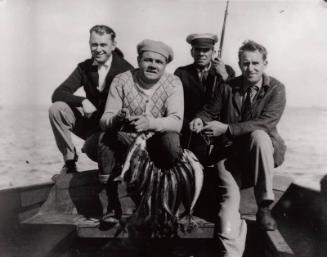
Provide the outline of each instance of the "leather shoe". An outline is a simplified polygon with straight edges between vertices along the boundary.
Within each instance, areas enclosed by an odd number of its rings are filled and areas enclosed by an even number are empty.
[[[272,216],[269,207],[261,207],[263,206],[259,207],[258,211],[256,215],[256,219],[258,226],[261,230],[268,231],[274,231],[276,228],[277,227],[276,222]]]
[[[104,223],[114,224],[119,223],[119,219],[120,220],[122,215],[121,210],[112,210],[111,212],[107,212],[101,219],[101,222]]]
[[[110,223],[115,224],[119,222],[119,217],[117,215],[111,214],[107,214],[103,216],[101,220],[102,222],[106,223]]]
[[[106,214],[100,219],[99,228],[102,231],[110,230],[112,228],[116,226],[118,225],[116,224],[120,224],[120,217],[112,212]]]
[[[60,172],[60,174],[65,174],[76,173],[78,172],[77,168],[76,163],[78,160],[78,156],[76,150],[76,148],[74,148],[74,158],[72,160],[68,160],[66,161],[64,166],[62,168]]]

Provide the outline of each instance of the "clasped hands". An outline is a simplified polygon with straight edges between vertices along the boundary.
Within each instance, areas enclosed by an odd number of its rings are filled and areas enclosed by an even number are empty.
[[[135,116],[131,116],[126,108],[122,108],[117,114],[117,117],[120,122],[122,125],[126,125],[134,129],[137,133],[141,132],[145,132],[149,130],[150,128],[150,122],[147,114],[139,115]]]
[[[201,133],[209,137],[216,137],[222,135],[226,133],[228,128],[228,125],[221,122],[217,121],[216,120],[204,123],[200,118],[196,118],[190,122],[189,125],[190,130],[196,133]]]

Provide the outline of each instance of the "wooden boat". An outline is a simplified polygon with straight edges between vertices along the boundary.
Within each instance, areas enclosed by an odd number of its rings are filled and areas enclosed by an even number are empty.
[[[129,238],[128,232],[124,231],[117,233],[117,226],[102,229],[95,217],[102,213],[102,207],[105,202],[105,193],[100,191],[95,170],[75,174],[59,175],[54,182],[28,186],[5,189],[0,191],[0,257],[27,257],[110,256],[127,256],[136,249],[128,246],[133,240]],[[327,211],[326,198],[319,192],[307,189],[291,183],[289,178],[275,175],[274,184],[275,195],[278,200],[273,209],[273,213],[278,223],[278,230],[267,232],[258,231],[255,225],[256,207],[252,189],[242,190],[242,197],[241,212],[248,224],[248,232],[244,256],[259,257],[278,257],[295,256],[318,257],[327,256],[327,251],[323,246],[327,236]],[[206,252],[213,245],[214,225],[210,220],[210,211],[214,205],[211,201],[215,201],[214,194],[208,183],[212,178],[213,173],[207,172],[203,194],[210,203],[208,215],[205,219],[201,220],[199,228],[191,233],[183,233],[179,231],[180,240],[172,239],[171,241],[193,246],[198,250],[202,247]],[[132,201],[127,198],[122,202],[125,217],[131,214],[134,207]],[[154,247],[160,245],[160,241],[146,239],[145,243],[150,244]],[[141,241],[136,239],[138,246],[142,245]],[[190,256],[194,255],[191,251]]]

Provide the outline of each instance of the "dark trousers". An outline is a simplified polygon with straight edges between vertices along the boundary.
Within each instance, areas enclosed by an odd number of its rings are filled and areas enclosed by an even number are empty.
[[[98,146],[98,160],[100,172],[103,174],[110,175],[108,177],[117,176],[120,171],[117,164],[121,164],[124,162],[130,146],[133,142],[135,137],[129,133],[120,131],[116,132],[106,132],[101,134]],[[157,133],[147,140],[146,146],[151,159],[157,167],[165,169],[173,167],[181,156],[182,154],[182,150],[180,144],[179,134],[175,132],[166,132],[162,133]]]
[[[101,182],[107,184],[106,188],[108,197],[108,212],[115,210],[120,213],[121,209],[118,195],[117,184],[114,180],[121,172],[121,166],[124,162],[129,149],[135,138],[132,134],[120,131],[116,132],[106,132],[101,134],[100,137],[98,147],[98,153],[99,177],[105,177]],[[174,132],[168,132],[164,133],[157,133],[147,140],[146,147],[151,159],[158,168],[170,168],[175,165],[182,154],[182,150],[180,146],[179,134]],[[137,202],[137,199],[132,199],[136,202]]]

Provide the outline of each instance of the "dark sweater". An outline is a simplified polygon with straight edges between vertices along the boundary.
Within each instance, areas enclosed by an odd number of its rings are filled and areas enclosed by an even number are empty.
[[[97,66],[93,64],[93,59],[88,59],[83,62],[79,63],[75,69],[72,73],[60,86],[56,88],[52,96],[52,102],[61,101],[65,102],[69,105],[73,107],[78,107],[82,106],[82,101],[86,98],[79,96],[73,95],[79,88],[83,86],[87,99],[91,101],[98,110],[97,116],[101,116],[103,112],[106,102],[110,85],[114,77],[119,74],[128,70],[132,70],[133,66],[124,59],[118,56],[114,51],[112,57],[113,57],[111,67],[106,77],[105,86],[102,92],[99,92],[97,88],[98,84],[98,75]]]

